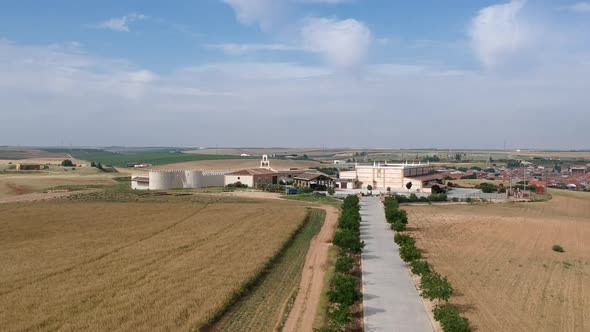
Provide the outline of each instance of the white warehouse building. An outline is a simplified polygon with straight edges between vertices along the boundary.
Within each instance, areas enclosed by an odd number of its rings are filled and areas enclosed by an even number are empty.
[[[196,170],[150,170],[147,177],[142,175],[132,176],[132,189],[143,190],[163,190],[189,188],[201,188],[219,186],[224,186],[224,180],[225,172],[216,172]]]
[[[340,179],[350,183],[354,183],[356,188],[366,189],[368,185],[377,190],[385,190],[389,188],[394,192],[399,192],[410,191],[406,186],[411,182],[411,191],[415,192],[431,192],[431,184],[437,184],[442,177],[436,174],[431,174],[433,169],[429,164],[416,163],[392,164],[387,164],[375,163],[372,165],[355,165],[355,169],[350,171],[340,171]]]

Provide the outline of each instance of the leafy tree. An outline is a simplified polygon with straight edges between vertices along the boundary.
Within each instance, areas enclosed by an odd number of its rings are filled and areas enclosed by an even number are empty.
[[[454,291],[453,287],[451,285],[448,281],[446,277],[442,277],[438,272],[432,271],[422,276],[421,281],[420,287],[422,291],[422,296],[426,298],[431,300],[435,300],[435,299],[448,301]]]
[[[415,260],[411,261],[411,269],[414,274],[423,276],[424,275],[431,272],[428,262],[427,262],[423,260]]]
[[[335,271],[339,273],[347,273],[351,271],[353,269],[354,265],[354,259],[347,254],[346,253],[342,253],[337,259],[335,263]]]
[[[368,191],[372,191],[373,189],[372,185],[367,185],[367,189]]]
[[[397,232],[402,232],[406,230],[406,224],[402,223],[398,221],[395,222],[391,224],[391,229],[392,229]]]
[[[330,302],[338,304],[345,306],[351,306],[356,302],[361,299],[362,294],[360,292],[357,288],[356,283],[356,279],[354,276],[345,274],[336,274],[331,281],[330,286],[328,293],[328,297]]]
[[[407,244],[411,244],[411,245],[415,244],[415,240],[410,236],[406,234],[398,233],[397,232],[394,236],[394,242],[400,246],[406,245]]]
[[[75,166],[71,160],[70,159],[66,159],[61,162],[61,166],[67,167],[71,167]]]
[[[459,310],[452,305],[447,303],[448,304],[439,305],[433,310],[434,318],[439,321],[442,328],[444,332],[470,332],[471,330],[468,320],[465,318],[460,316]]]
[[[420,259],[422,256],[420,252],[417,247],[413,244],[407,244],[401,246],[399,252],[401,257],[403,261],[408,262],[410,262],[417,259]]]
[[[410,190],[412,187],[412,182],[409,182],[405,185],[408,190]]]
[[[391,187],[387,187],[386,189],[388,193],[391,192]]]
[[[96,167],[96,163],[95,162],[91,162],[90,166],[92,167]]]
[[[327,193],[330,195],[334,195],[335,193],[335,189],[331,187],[330,186],[327,190]]]

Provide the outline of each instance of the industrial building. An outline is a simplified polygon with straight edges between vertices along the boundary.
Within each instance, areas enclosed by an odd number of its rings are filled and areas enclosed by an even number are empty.
[[[223,172],[212,172],[196,170],[150,170],[147,177],[143,175],[132,176],[132,189],[143,190],[163,190],[189,188],[201,188],[219,186],[223,186],[225,173]]]
[[[433,174],[433,169],[429,164],[415,163],[394,164],[380,163],[375,163],[372,165],[362,165],[356,164],[353,170],[340,172],[340,178],[337,183],[342,187],[352,185],[356,188],[366,189],[368,185],[377,190],[387,190],[387,188],[394,192],[431,192],[432,186],[442,184],[442,177],[438,174]]]

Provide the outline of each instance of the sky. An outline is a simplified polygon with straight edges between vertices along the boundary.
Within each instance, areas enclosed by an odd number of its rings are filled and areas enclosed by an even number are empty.
[[[590,149],[590,1],[562,0],[411,0],[177,0],[173,1],[133,0],[123,1],[23,0],[0,2],[0,146],[198,146],[299,147],[481,148]]]

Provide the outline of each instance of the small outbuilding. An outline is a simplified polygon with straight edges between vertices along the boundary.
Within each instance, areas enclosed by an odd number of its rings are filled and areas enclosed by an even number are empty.
[[[319,172],[307,172],[298,175],[294,177],[294,183],[293,183],[295,187],[303,187],[310,188],[314,190],[326,190],[329,188],[334,188],[335,184],[335,179],[326,174]]]
[[[41,170],[42,168],[43,167],[39,164],[31,164],[17,163],[16,166],[16,170],[19,171],[28,171]]]

